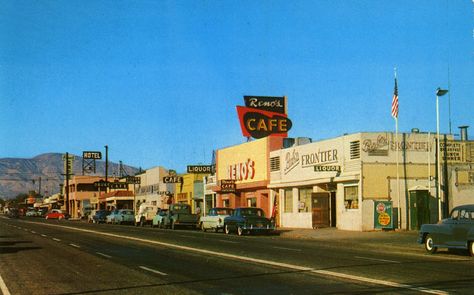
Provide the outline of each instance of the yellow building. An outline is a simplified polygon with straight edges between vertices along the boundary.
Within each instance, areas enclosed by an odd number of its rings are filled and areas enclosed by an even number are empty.
[[[179,183],[175,184],[175,199],[177,203],[183,203],[191,205],[193,213],[196,213],[196,210],[199,206],[199,211],[202,211],[203,207],[204,193],[204,189],[203,178],[209,175],[208,173],[188,173],[181,175],[183,178],[183,183],[181,184]]]

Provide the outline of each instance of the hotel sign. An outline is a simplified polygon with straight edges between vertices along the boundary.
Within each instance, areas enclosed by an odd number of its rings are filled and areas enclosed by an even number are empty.
[[[93,159],[95,160],[102,159],[102,157],[101,152],[95,151],[83,151],[83,158],[86,159]]]

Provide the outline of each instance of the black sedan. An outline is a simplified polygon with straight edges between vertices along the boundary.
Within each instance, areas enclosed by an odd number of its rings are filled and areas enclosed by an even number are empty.
[[[424,244],[427,252],[432,254],[436,252],[438,248],[447,248],[468,249],[471,256],[474,256],[474,205],[464,205],[453,208],[449,218],[441,220],[436,224],[425,224],[421,227],[418,240],[418,243]]]
[[[233,231],[239,235],[243,235],[245,233],[253,233],[258,232],[269,233],[275,229],[273,223],[267,218],[266,218],[263,210],[259,208],[249,207],[245,207],[241,208],[236,208],[231,215],[224,219],[224,230],[227,235]]]

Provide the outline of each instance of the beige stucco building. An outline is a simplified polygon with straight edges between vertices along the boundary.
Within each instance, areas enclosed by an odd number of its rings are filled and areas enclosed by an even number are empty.
[[[375,204],[379,201],[390,201],[393,208],[393,214],[390,221],[394,228],[417,229],[422,223],[438,221],[440,208],[443,216],[454,206],[467,203],[474,203],[474,179],[473,175],[474,151],[474,143],[467,141],[456,141],[450,136],[442,137],[441,146],[440,179],[442,188],[439,194],[441,203],[437,196],[437,184],[436,139],[433,134],[423,133],[399,134],[397,139],[395,134],[387,131],[378,133],[358,133],[270,152],[271,174],[269,187],[277,193],[280,226],[287,227],[314,228],[332,226],[340,229],[360,231],[376,229]],[[461,179],[456,186],[455,179]]]

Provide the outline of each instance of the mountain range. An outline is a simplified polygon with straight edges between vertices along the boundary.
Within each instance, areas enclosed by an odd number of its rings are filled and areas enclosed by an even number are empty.
[[[8,199],[13,198],[21,193],[27,193],[31,191],[36,191],[43,195],[51,195],[60,191],[60,186],[63,182],[65,173],[64,169],[63,154],[59,153],[45,153],[30,159],[18,158],[0,158],[0,198]],[[108,174],[110,177],[124,175],[134,175],[140,170],[132,166],[122,165],[122,175],[120,172],[120,164],[109,162],[108,167]],[[75,175],[82,175],[83,158],[79,156],[69,155],[74,157],[72,172]],[[86,175],[105,175],[105,161],[96,161],[96,173]]]

